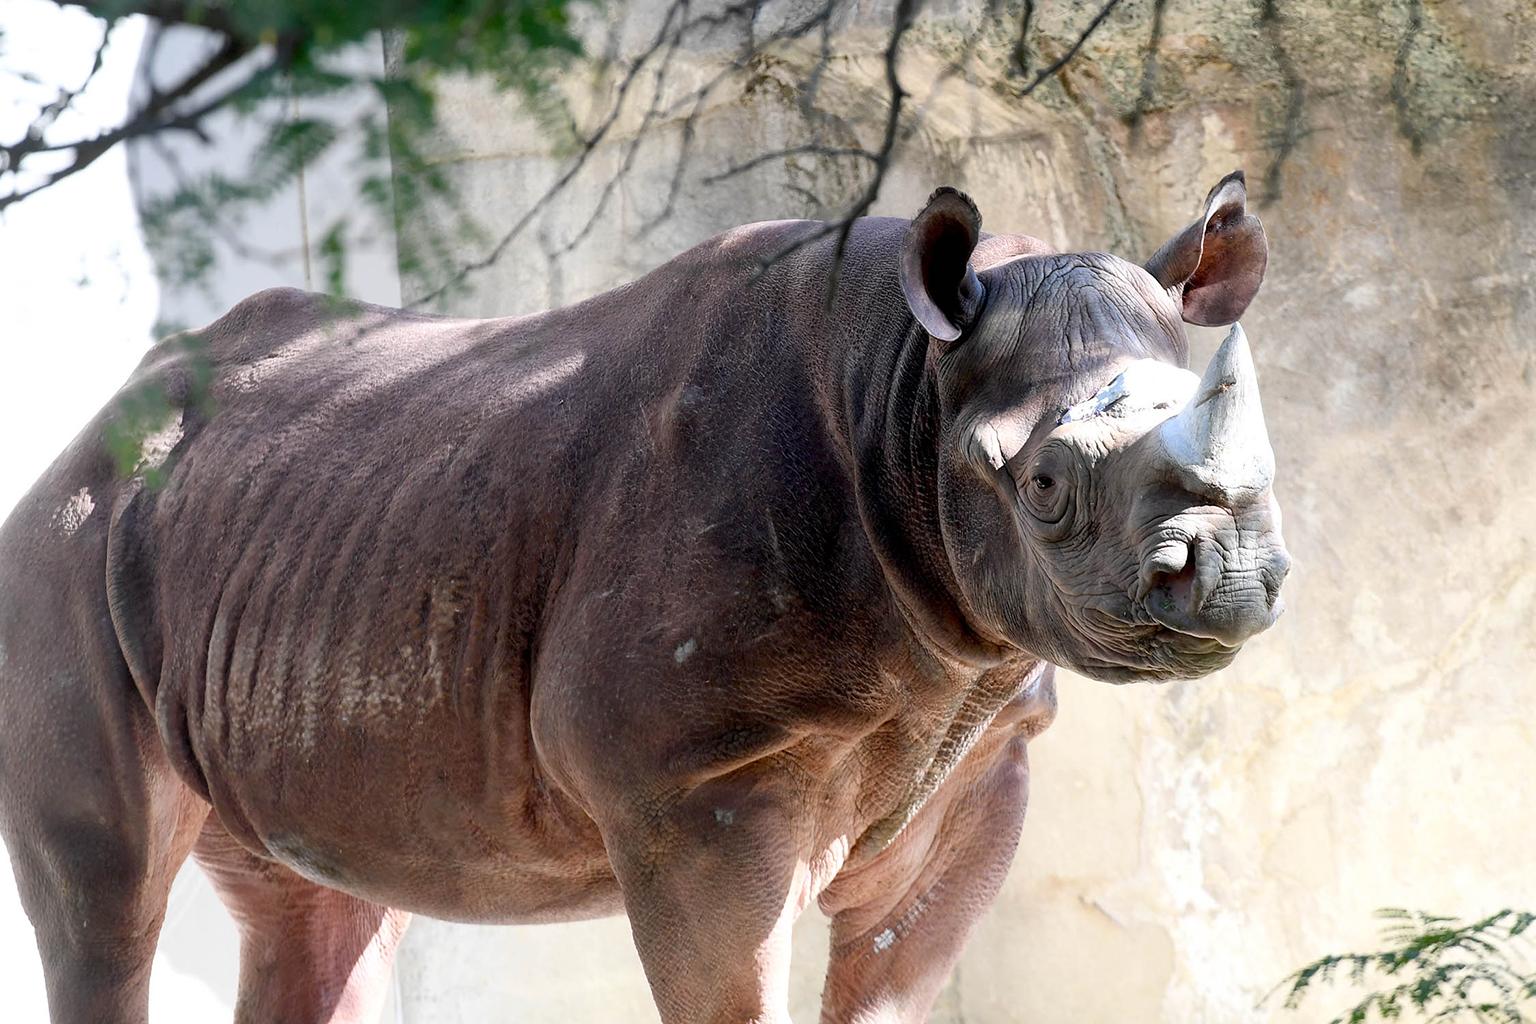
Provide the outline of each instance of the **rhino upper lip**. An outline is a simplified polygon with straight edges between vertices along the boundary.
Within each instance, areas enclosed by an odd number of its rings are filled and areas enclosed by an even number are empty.
[[[1240,646],[1230,646],[1216,639],[1186,632],[1159,621],[1142,605],[1134,605],[1121,612],[1098,611],[1117,631],[1122,630],[1135,637],[1138,643],[1152,647],[1152,660],[1156,661],[1157,656],[1181,658],[1230,658],[1240,650]],[[1147,657],[1116,652],[1104,664],[1139,672],[1148,669]]]
[[[1150,655],[1134,655],[1123,652],[1102,650],[1098,661],[1103,665],[1138,673],[1157,670],[1165,659],[1229,659],[1239,651],[1241,647],[1229,646],[1216,639],[1189,634],[1157,623],[1129,623],[1125,626],[1140,632],[1141,642],[1151,647]]]
[[[1180,653],[1189,654],[1223,653],[1228,654],[1238,651],[1241,645],[1229,645],[1216,638],[1196,633],[1189,632],[1162,620],[1148,609],[1146,613],[1151,620],[1140,624],[1149,627],[1153,630],[1153,639]]]
[[[1181,653],[1190,654],[1230,654],[1238,651],[1241,646],[1230,646],[1217,639],[1184,632],[1165,625],[1159,631],[1158,636],[1165,639],[1169,646]]]

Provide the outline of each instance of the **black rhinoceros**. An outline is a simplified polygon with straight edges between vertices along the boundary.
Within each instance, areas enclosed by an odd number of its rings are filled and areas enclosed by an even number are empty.
[[[1195,677],[1226,665],[1246,639],[1275,621],[1287,564],[1270,487],[1274,468],[1247,344],[1236,326],[1201,379],[1187,371],[1183,323],[1232,324],[1260,287],[1268,250],[1238,173],[1217,184],[1200,217],[1141,267],[1105,253],[1057,254],[1028,236],[985,237],[970,199],[941,188],[914,220],[865,219],[852,228],[836,294],[826,299],[836,240],[822,236],[762,266],[819,229],[802,220],[750,225],[713,238],[628,286],[539,316],[472,321],[332,301],[286,289],[255,294],[197,336],[163,342],[21,502],[0,533],[0,825],[41,950],[55,1022],[140,1022],[168,886],[189,852],[210,874],[242,931],[239,1021],[359,1021],[377,1013],[407,914],[518,924],[626,913],[664,1022],[785,1022],[790,924],[813,899],[833,921],[824,1022],[919,1022],[1011,862],[1026,804],[1026,745],[1054,716],[1053,664],[1110,681]],[[168,397],[177,415],[144,443],[140,470],[119,475],[102,437],[150,392]],[[191,400],[209,360],[211,402]]]

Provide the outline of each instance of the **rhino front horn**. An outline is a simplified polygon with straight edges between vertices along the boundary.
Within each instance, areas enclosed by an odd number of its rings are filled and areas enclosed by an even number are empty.
[[[1180,413],[1158,428],[1163,448],[1195,490],[1233,502],[1257,496],[1270,488],[1274,473],[1274,457],[1265,426],[1255,371],[1246,336],[1240,325],[1235,324],[1207,367],[1193,398]]]

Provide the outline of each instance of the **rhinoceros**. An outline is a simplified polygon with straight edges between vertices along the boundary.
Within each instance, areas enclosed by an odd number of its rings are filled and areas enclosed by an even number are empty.
[[[832,921],[823,1022],[922,1021],[1012,860],[1026,807],[1028,743],[1055,717],[1054,665],[1109,682],[1197,677],[1220,668],[1279,615],[1288,562],[1271,485],[1274,472],[1248,342],[1235,325],[1201,377],[1188,370],[1185,324],[1234,325],[1264,278],[1268,244],[1236,172],[1212,189],[1200,215],[1141,266],[1105,253],[1058,253],[1031,236],[984,235],[972,200],[942,187],[914,219],[860,219],[845,242],[812,221],[765,222],[725,232],[616,291],[536,316],[459,320],[275,289],[247,298],[203,331],[162,341],[15,509],[0,535],[0,827],[41,953],[54,1022],[143,1022],[148,975],[171,880],[190,853],[211,878],[242,932],[237,1021],[365,1021],[378,1013],[409,914],[515,925],[625,914],[663,1022],[786,1022],[791,923],[815,900]],[[103,445],[157,399],[174,413],[143,439],[131,473]]]

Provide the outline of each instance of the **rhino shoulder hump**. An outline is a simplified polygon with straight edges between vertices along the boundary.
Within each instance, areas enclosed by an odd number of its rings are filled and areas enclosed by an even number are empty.
[[[200,332],[216,362],[246,362],[261,358],[286,341],[309,331],[329,314],[334,315],[334,307],[328,307],[327,297],[292,287],[273,287],[256,292],[237,303],[220,318]]]

